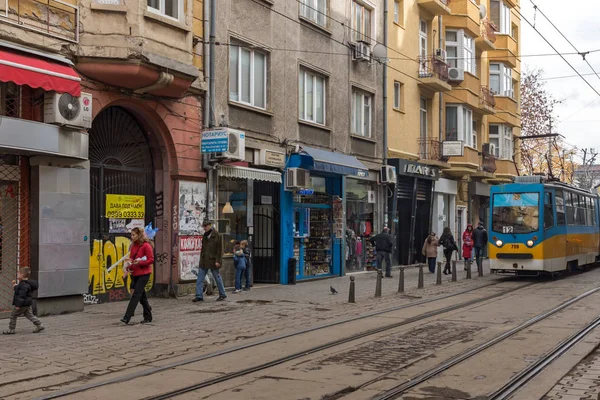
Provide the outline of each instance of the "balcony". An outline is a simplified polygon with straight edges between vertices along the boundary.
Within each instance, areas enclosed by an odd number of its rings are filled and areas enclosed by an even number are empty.
[[[484,151],[482,151],[482,160],[481,169],[483,172],[490,173],[492,174],[496,172],[497,168],[496,162],[496,158],[495,156],[491,154],[484,148]]]
[[[491,116],[489,122],[492,123],[500,123],[504,124],[507,123],[515,127],[521,127],[519,111],[517,106],[517,102],[515,99],[508,97],[495,95],[494,97],[497,110],[502,110],[501,119],[496,120],[497,117]]]
[[[448,64],[440,60],[433,56],[428,56],[424,57],[419,57],[419,73],[418,71],[420,82],[418,84],[433,92],[446,92],[451,90],[452,88],[448,81]]]
[[[516,68],[519,64],[518,55],[518,43],[512,36],[504,34],[496,34],[496,43],[495,41],[496,51],[490,51],[488,55],[488,60],[497,60],[502,62],[512,68]]]
[[[67,41],[75,43],[79,42],[79,9],[76,4],[59,0],[5,0],[0,3],[0,23],[14,25],[24,29]]]
[[[418,5],[429,13],[433,16],[444,15],[450,15],[451,11],[449,6],[450,0],[418,0]]]
[[[486,86],[480,86],[479,103],[479,107],[480,111],[484,114],[495,114],[496,112],[495,105],[496,107],[496,100],[493,92]]]
[[[464,155],[459,157],[450,157],[449,162],[451,168],[443,172],[446,175],[453,176],[457,177],[465,175],[471,175],[476,173],[479,169],[481,160],[479,154],[477,150],[471,147],[465,146],[464,149]]]
[[[476,38],[480,36],[480,10],[478,5],[472,0],[452,0],[450,4],[451,14],[443,19],[445,27],[449,28],[465,30],[471,37]]]
[[[517,172],[515,164],[512,160],[506,160],[496,159],[495,162],[497,167],[495,173],[495,177],[487,180],[491,183],[506,183],[511,182],[513,177],[517,176]]]
[[[476,46],[479,50],[484,51],[492,51],[497,49],[495,44],[496,40],[496,35],[497,27],[486,17],[480,22],[480,36],[476,40]]]
[[[442,157],[442,142],[436,139],[426,138],[419,138],[418,141],[420,161],[426,164],[435,165],[442,167],[448,167],[447,158]]]

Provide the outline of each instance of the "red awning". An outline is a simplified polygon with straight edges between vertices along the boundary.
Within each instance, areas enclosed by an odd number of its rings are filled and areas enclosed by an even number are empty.
[[[68,93],[78,98],[81,93],[80,82],[80,78],[71,66],[53,60],[41,58],[15,51],[10,51],[2,49],[0,52],[0,81],[5,82],[13,82],[18,85],[25,85],[35,88],[42,88],[47,91],[55,91],[61,93]]]

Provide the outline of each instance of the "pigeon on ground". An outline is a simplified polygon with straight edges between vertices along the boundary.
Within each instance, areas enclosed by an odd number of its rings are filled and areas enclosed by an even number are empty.
[[[332,294],[338,294],[338,291],[334,288],[331,286],[330,285],[330,290]]]

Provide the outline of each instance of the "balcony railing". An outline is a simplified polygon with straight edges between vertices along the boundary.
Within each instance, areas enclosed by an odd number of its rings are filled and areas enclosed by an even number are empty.
[[[486,17],[481,21],[480,28],[480,35],[486,40],[492,43],[495,43],[496,39],[496,37],[495,32],[499,29],[489,20],[490,19]]]
[[[6,23],[18,26],[25,29],[68,41],[77,43],[79,40],[79,10],[78,6],[59,0],[0,0],[0,23]]]
[[[495,96],[493,92],[486,86],[481,86],[480,89],[480,94],[479,99],[481,107],[482,106],[491,108],[495,108],[496,104]]]
[[[428,139],[419,138],[418,141],[420,158],[424,160],[430,160],[443,161],[442,152],[442,144],[440,140],[426,138]]]
[[[485,145],[483,146],[482,157],[482,167],[481,165],[482,170],[489,173],[493,173],[497,170],[496,161],[496,157],[489,152],[489,145]]]
[[[448,70],[449,66],[445,63],[434,56],[426,56],[424,57],[419,57],[419,78],[432,78],[434,77],[446,82],[448,81]]]

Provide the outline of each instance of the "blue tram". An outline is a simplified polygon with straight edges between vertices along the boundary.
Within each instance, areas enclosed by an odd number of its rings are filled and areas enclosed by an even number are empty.
[[[492,186],[490,194],[490,223],[488,228],[490,269],[494,272],[536,275],[544,273],[552,274],[579,268],[597,261],[600,253],[599,199],[597,195],[560,182],[546,180],[539,176],[515,177],[515,183]]]

